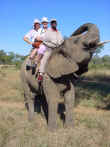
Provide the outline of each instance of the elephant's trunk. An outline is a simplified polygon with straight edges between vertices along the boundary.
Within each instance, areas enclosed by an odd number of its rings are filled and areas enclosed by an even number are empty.
[[[93,47],[97,46],[97,45],[99,41],[99,30],[95,24],[89,23],[87,23],[83,25],[76,30],[71,36],[72,37],[76,36],[77,35],[81,35],[81,40],[83,43],[85,45],[89,47],[89,46],[93,45]]]

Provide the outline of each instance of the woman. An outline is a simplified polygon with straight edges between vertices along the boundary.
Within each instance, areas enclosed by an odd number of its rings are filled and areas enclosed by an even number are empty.
[[[24,36],[24,41],[33,46],[33,48],[35,48],[35,43],[34,42],[35,42],[37,36],[39,36],[40,33],[40,25],[41,24],[40,21],[37,19],[35,19],[33,24],[33,29],[32,29]],[[26,66],[30,66],[31,65],[31,60],[28,60],[28,62],[27,62]],[[31,59],[31,56],[32,56],[33,52],[31,53],[30,58]],[[34,50],[33,51],[34,51]]]

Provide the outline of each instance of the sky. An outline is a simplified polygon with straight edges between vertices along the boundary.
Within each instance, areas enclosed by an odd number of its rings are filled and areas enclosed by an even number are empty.
[[[52,18],[56,18],[58,22],[58,28],[62,33],[65,37],[70,35],[81,25],[88,22],[95,23],[98,27],[100,31],[100,35],[101,41],[108,40],[110,40],[110,0],[38,0],[40,1],[34,0],[0,0],[0,50],[2,49],[7,52],[12,52],[10,51],[23,55],[27,55],[29,52],[31,48],[32,47],[23,41],[23,37],[31,28],[32,30],[33,20],[36,18],[40,19],[45,16],[49,18],[49,20]],[[100,55],[102,56],[105,55],[110,55],[110,44],[106,44],[108,45],[105,45],[104,49]]]

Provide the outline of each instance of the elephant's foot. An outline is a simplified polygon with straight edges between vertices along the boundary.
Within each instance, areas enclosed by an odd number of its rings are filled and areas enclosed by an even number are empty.
[[[57,113],[56,112],[57,110],[55,108],[55,113],[52,109],[48,109],[51,110],[49,114],[48,123],[48,129],[51,131],[56,131],[58,129],[57,118]],[[52,107],[52,105],[49,107],[53,108],[54,108],[55,105]]]
[[[56,131],[58,129],[57,120],[54,114],[53,116],[49,118],[48,123],[48,130],[51,131]]]
[[[57,124],[52,124],[54,123],[50,124],[49,122],[48,126],[48,130],[51,132],[55,132],[58,128]]]
[[[29,111],[28,114],[28,120],[29,122],[33,121],[34,117],[34,114]]]
[[[64,126],[64,128],[68,128],[69,129],[74,128],[74,123],[65,123]]]
[[[71,116],[66,116],[65,123],[65,128],[73,128],[74,126],[74,119],[72,118],[72,114]]]

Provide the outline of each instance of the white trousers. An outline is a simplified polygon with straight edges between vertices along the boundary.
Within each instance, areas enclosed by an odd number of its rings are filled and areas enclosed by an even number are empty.
[[[50,57],[52,53],[52,49],[51,48],[47,48],[45,53],[44,54],[43,59],[42,57],[39,69],[39,72],[44,73],[45,73],[46,69],[45,71],[46,67],[46,66]]]

